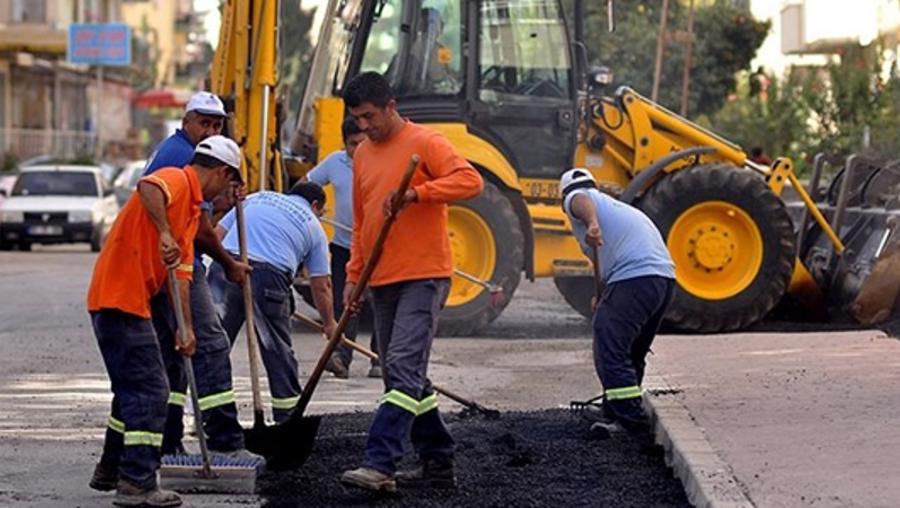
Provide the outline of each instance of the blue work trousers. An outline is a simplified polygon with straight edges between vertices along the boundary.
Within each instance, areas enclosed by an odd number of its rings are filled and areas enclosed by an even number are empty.
[[[281,422],[288,417],[298,402],[301,391],[298,363],[292,346],[291,331],[291,316],[294,310],[290,274],[268,263],[251,261],[252,271],[250,277],[254,307],[254,317],[261,356],[268,378],[272,399],[273,417],[276,422]],[[222,268],[217,262],[210,266],[210,284],[217,311],[232,347],[246,319],[242,287],[228,281]]]
[[[385,392],[370,429],[365,452],[365,466],[389,474],[395,473],[397,460],[403,456],[403,447],[408,435],[420,459],[452,460],[455,443],[439,413],[436,396],[426,373],[432,344],[438,321],[438,315],[448,295],[450,283],[449,279],[423,279],[392,284],[371,288],[380,359],[384,370]]]
[[[614,417],[621,419],[628,423],[642,423],[647,421],[647,416],[643,408],[641,387],[646,363],[646,357],[674,293],[675,283],[673,279],[656,276],[644,276],[612,283],[606,286],[593,319],[594,336],[593,353],[596,371],[604,388],[605,405]]]
[[[169,389],[159,343],[149,320],[116,310],[102,310],[91,313],[93,328],[109,377],[113,394],[112,413],[108,421],[108,427],[101,462],[105,467],[118,470],[120,477],[141,488],[152,488],[156,486],[156,474],[160,464],[160,453],[166,416],[166,405]]]

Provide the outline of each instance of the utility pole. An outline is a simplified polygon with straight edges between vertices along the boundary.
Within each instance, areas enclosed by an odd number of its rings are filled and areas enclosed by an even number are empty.
[[[695,10],[695,0],[690,1],[687,31],[687,37],[683,70],[681,104],[680,115],[686,117],[688,112],[690,77],[690,73],[692,65],[692,56],[694,36],[693,26]]]
[[[660,20],[660,28],[657,43],[653,87],[651,97],[652,102],[658,102],[660,82],[665,45],[667,38],[667,21],[669,6],[669,0],[662,0],[662,10]]]

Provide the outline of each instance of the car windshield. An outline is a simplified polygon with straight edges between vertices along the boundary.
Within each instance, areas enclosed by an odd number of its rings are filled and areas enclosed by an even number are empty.
[[[91,196],[95,197],[99,195],[96,180],[94,173],[85,171],[27,171],[20,175],[13,189],[12,196]]]

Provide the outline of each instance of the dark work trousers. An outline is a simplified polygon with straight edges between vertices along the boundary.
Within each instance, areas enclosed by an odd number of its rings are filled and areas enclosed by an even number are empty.
[[[332,283],[333,291],[333,303],[335,319],[339,320],[343,310],[343,295],[346,279],[346,266],[350,258],[350,250],[334,243],[330,243]],[[349,366],[352,360],[352,348],[341,344],[335,351],[345,366]],[[358,329],[358,317],[353,317],[348,323],[345,334],[348,339],[355,341]],[[377,352],[378,348],[374,330],[370,339],[370,350]],[[377,361],[373,360],[371,364],[378,365]]]
[[[145,489],[155,487],[166,415],[166,405],[169,389],[159,343],[149,320],[116,310],[103,310],[91,313],[93,329],[110,379],[113,394],[112,413],[108,420],[108,426],[101,461],[105,467],[118,470],[120,477],[135,485]]]
[[[408,281],[371,288],[380,357],[384,371],[385,393],[370,428],[365,453],[365,466],[392,475],[396,469],[396,461],[403,456],[403,444],[408,435],[421,460],[452,460],[455,443],[441,417],[437,407],[437,397],[427,376],[427,368],[432,344],[438,321],[438,315],[448,295],[450,283],[449,278]]]
[[[657,276],[644,276],[612,283],[605,288],[593,319],[594,335],[593,350],[595,367],[604,388],[605,404],[613,416],[626,422],[642,423],[647,421],[647,416],[643,408],[641,385],[643,379],[647,354],[674,294],[675,280]]]
[[[191,313],[197,346],[195,353],[192,357],[204,427],[210,450],[221,452],[235,451],[244,447],[242,430],[239,423],[233,388],[230,358],[230,343],[216,312],[204,266],[198,260],[194,265],[194,273],[190,287]],[[154,327],[159,338],[171,388],[162,450],[164,455],[178,452],[183,434],[183,412],[186,401],[187,380],[185,376],[183,358],[175,349],[175,334],[177,322],[168,293],[164,289],[150,301]]]
[[[292,345],[290,319],[294,309],[291,288],[292,278],[290,274],[270,264],[251,260],[251,281],[254,305],[254,317],[262,360],[267,374],[272,399],[273,417],[276,422],[285,420],[297,404],[301,390],[298,365]],[[242,288],[228,281],[221,266],[216,262],[210,268],[210,283],[217,311],[232,346],[245,321],[244,301]]]

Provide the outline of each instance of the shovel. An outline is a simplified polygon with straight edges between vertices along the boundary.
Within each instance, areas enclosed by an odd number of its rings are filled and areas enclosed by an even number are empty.
[[[250,375],[254,417],[253,427],[249,429],[244,429],[244,435],[245,441],[252,441],[257,439],[255,434],[265,431],[266,427],[263,403],[261,397],[259,365],[259,346],[256,334],[254,309],[251,280],[249,274],[242,287],[245,313],[245,329],[249,361]],[[239,248],[241,262],[245,264],[249,263],[246,236],[246,224],[242,200],[237,200],[235,205],[236,223],[238,228]]]
[[[304,413],[309,403],[331,355],[340,342],[352,313],[346,310],[360,300],[369,279],[381,255],[386,238],[399,210],[400,198],[405,194],[420,159],[418,155],[413,155],[404,174],[391,207],[391,212],[385,219],[370,255],[365,264],[357,284],[351,294],[347,307],[341,316],[335,331],[328,341],[313,371],[302,392],[297,405],[287,420],[273,426],[259,429],[247,435],[246,449],[266,457],[268,469],[276,470],[296,469],[301,466],[311,453],[320,421],[320,416],[305,417]]]
[[[488,419],[498,419],[501,413],[497,410],[487,408],[474,401],[466,398],[453,392],[442,386],[436,385],[431,385],[435,391],[464,406],[469,410],[479,413]],[[344,345],[354,350],[372,360],[379,361],[379,355],[361,345],[342,336],[341,341]],[[296,311],[292,316],[316,331],[323,332],[323,326],[316,321]]]

